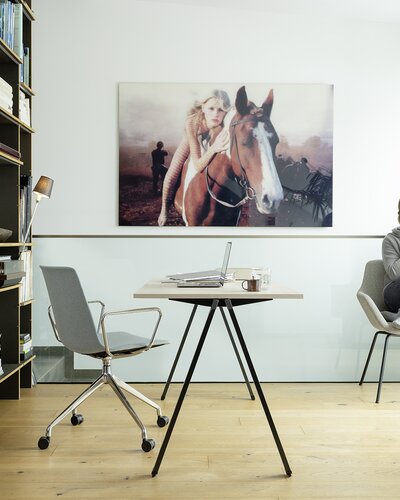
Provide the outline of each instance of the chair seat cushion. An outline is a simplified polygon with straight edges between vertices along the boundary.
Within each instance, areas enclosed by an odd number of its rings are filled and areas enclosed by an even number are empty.
[[[149,338],[142,337],[137,335],[122,331],[115,331],[113,332],[108,332],[107,336],[111,353],[115,355],[121,355],[133,353],[140,351],[148,344]],[[152,348],[168,344],[168,341],[160,339],[155,339]],[[85,353],[91,356],[103,358],[108,354],[104,351],[100,352],[92,353]],[[104,345],[101,333],[98,338],[102,345]]]

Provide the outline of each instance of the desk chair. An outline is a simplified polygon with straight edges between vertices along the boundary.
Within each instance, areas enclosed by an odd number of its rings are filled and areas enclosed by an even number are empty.
[[[383,297],[384,279],[385,272],[382,260],[373,260],[366,263],[363,280],[360,288],[357,293],[357,297],[371,325],[377,330],[373,338],[369,352],[359,385],[362,385],[378,335],[382,334],[386,335],[382,357],[379,380],[375,403],[379,403],[383,376],[384,372],[388,341],[391,336],[400,336],[400,330],[392,326],[386,321],[381,312],[385,310],[385,306]]]
[[[168,418],[162,415],[160,407],[155,403],[114,375],[111,370],[111,359],[137,355],[153,348],[169,343],[161,340],[155,341],[156,332],[161,318],[161,310],[155,307],[108,312],[104,312],[105,306],[100,300],[87,302],[75,269],[67,267],[53,267],[41,266],[51,303],[48,310],[50,321],[57,339],[72,351],[102,360],[102,374],[79,396],[48,425],[45,436],[40,437],[38,445],[41,450],[49,447],[52,428],[72,411],[71,425],[80,425],[83,421],[83,416],[77,413],[77,407],[100,387],[104,384],[109,384],[141,430],[143,451],[148,452],[154,448],[155,444],[154,440],[148,438],[146,428],[132,407],[124,394],[123,390],[141,400],[155,409],[158,416],[157,421],[158,427],[164,427],[168,422]],[[146,338],[121,331],[106,333],[105,321],[109,316],[144,312],[156,313],[157,317],[151,338]],[[88,303],[99,303],[101,308],[98,326],[96,329]]]

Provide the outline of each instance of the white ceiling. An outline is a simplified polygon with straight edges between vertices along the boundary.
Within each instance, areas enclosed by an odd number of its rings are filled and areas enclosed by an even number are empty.
[[[206,6],[212,6],[221,8],[237,9],[249,11],[257,11],[286,14],[294,13],[298,15],[314,16],[318,17],[366,20],[379,22],[400,23],[400,0],[147,0],[166,4],[170,3],[184,5],[194,5],[199,7]]]

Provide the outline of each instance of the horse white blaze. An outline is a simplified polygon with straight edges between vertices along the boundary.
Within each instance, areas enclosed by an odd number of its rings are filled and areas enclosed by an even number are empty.
[[[253,134],[258,143],[262,165],[262,177],[261,192],[256,191],[256,201],[259,212],[267,214],[278,210],[281,201],[283,200],[283,189],[277,173],[272,150],[269,139],[273,135],[267,133],[262,122],[259,122],[253,131]]]

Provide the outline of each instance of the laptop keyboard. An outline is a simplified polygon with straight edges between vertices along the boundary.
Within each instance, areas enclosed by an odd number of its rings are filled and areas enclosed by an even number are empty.
[[[177,287],[182,288],[212,288],[221,287],[222,283],[218,281],[214,281],[194,282],[189,281],[187,282],[179,282],[177,283]]]

